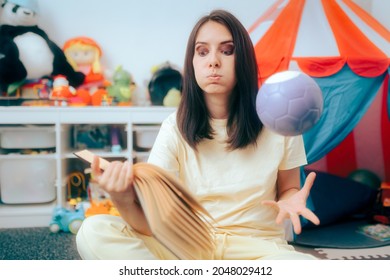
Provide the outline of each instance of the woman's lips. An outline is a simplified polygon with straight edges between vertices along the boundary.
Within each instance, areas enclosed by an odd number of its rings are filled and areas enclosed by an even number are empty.
[[[207,77],[211,80],[219,80],[221,77],[221,75],[216,74],[212,74]]]

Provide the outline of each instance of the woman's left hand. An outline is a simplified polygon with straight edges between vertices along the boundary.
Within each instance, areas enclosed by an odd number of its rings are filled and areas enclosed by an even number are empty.
[[[312,186],[316,176],[315,172],[311,172],[307,177],[304,186],[298,191],[286,199],[284,199],[277,201],[271,201],[267,200],[262,202],[263,205],[268,205],[277,208],[279,212],[276,218],[276,223],[281,224],[284,219],[290,218],[292,222],[295,234],[300,234],[301,230],[300,215],[317,225],[320,223],[318,218],[311,210],[306,207],[306,202],[310,192]]]

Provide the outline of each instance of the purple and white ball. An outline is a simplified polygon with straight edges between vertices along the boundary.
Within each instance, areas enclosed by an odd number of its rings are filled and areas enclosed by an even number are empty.
[[[323,110],[323,98],[322,91],[313,78],[303,73],[296,71],[284,71],[271,75],[261,87],[257,95],[256,102],[256,107],[257,113],[264,126],[277,133],[286,136],[293,136],[302,134],[314,126],[320,118]]]

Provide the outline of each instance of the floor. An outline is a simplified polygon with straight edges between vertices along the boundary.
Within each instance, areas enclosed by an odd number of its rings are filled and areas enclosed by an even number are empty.
[[[75,241],[75,235],[63,232],[55,233],[50,232],[49,228],[43,227],[35,228],[0,229],[0,260],[79,260],[81,259],[77,251]],[[378,260],[376,259],[386,260],[390,260],[390,246],[384,246],[368,248],[347,249],[333,248],[323,248],[293,244],[297,251],[311,254],[319,259],[348,260],[365,259]]]
[[[350,249],[330,248],[316,248],[297,245],[293,245],[297,251],[301,251],[302,252],[311,254],[319,259],[338,260],[390,260],[390,246],[385,246],[369,248]]]
[[[40,228],[0,229],[0,260],[79,260],[80,258],[77,251],[75,241],[75,235],[63,232],[55,233],[50,232],[49,228],[44,227]]]

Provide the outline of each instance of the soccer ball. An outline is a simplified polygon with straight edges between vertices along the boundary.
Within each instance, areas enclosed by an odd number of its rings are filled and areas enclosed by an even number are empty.
[[[309,76],[303,73],[296,71],[284,71],[271,75],[261,87],[256,98],[256,107],[257,113],[264,126],[277,133],[286,136],[293,136],[302,134],[314,126],[319,120],[323,110],[323,99],[321,90],[315,81]]]

